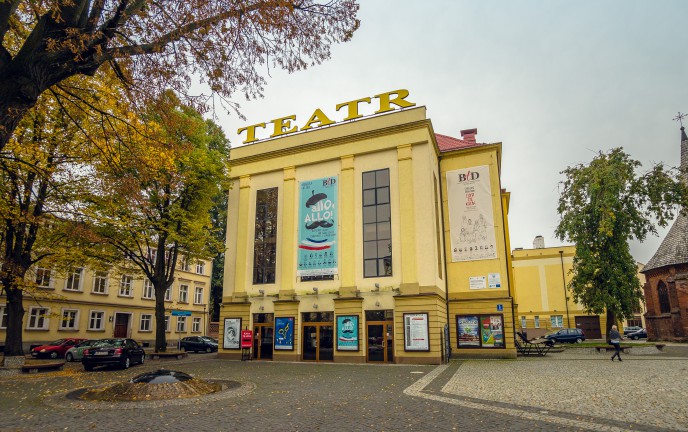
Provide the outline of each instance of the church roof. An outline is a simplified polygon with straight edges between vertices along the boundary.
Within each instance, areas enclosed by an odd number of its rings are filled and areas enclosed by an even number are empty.
[[[668,266],[688,263],[688,209],[684,209],[684,211],[680,212],[666,236],[653,256],[642,270],[643,273],[653,269]],[[681,127],[681,167],[683,171],[682,177],[684,182],[688,182],[688,150],[688,138],[683,127]]]

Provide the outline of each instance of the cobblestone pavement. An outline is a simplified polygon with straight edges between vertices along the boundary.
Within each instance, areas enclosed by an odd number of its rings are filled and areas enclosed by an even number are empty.
[[[606,355],[572,354],[565,352],[538,358],[498,361],[461,361],[442,366],[357,365],[222,361],[213,354],[192,355],[186,360],[150,361],[127,370],[108,370],[85,373],[79,364],[68,364],[64,371],[0,378],[0,431],[107,429],[121,431],[169,430],[314,431],[384,431],[521,430],[534,431],[571,430],[688,430],[685,416],[688,411],[688,359],[650,356],[627,357],[623,363],[610,362]],[[124,381],[136,375],[161,367],[183,371],[201,378],[240,381],[253,390],[242,396],[179,406],[165,403],[140,409],[121,409],[115,403],[105,409],[76,409],[68,404],[60,409],[48,402],[74,389]],[[649,382],[659,391],[650,392],[646,387]]]

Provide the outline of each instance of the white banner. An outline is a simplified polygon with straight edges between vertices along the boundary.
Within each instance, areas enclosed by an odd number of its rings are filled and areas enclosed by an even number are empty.
[[[452,262],[491,259],[497,258],[494,221],[493,217],[492,194],[489,172],[489,166],[479,166],[458,170],[446,172],[447,180],[449,217],[452,254]]]

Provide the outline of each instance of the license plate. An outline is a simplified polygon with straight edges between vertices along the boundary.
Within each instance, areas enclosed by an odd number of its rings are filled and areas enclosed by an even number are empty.
[[[108,355],[108,352],[96,352],[95,355],[98,356],[104,356]]]

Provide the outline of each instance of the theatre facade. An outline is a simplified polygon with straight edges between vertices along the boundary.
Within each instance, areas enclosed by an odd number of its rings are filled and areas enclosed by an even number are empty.
[[[515,358],[512,281],[507,216],[510,195],[500,187],[501,143],[480,144],[475,141],[476,130],[462,131],[462,139],[436,134],[424,108],[413,105],[404,89],[337,105],[347,113],[341,124],[331,120],[332,114],[318,108],[299,130],[295,115],[244,128],[247,145],[234,148],[231,155],[233,185],[229,197],[223,301],[221,307],[219,357],[238,359],[242,355],[240,331],[253,330],[252,357],[261,360],[438,364],[449,357]],[[359,104],[380,104],[374,116],[364,117],[358,113]],[[256,140],[256,129],[275,130],[270,139]]]

